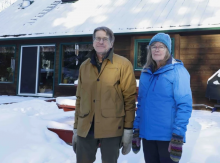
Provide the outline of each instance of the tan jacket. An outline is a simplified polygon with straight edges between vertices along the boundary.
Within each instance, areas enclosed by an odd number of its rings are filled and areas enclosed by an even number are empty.
[[[82,137],[86,137],[91,126],[94,117],[94,134],[95,138],[102,138],[122,136],[124,128],[133,128],[133,124],[135,113],[136,82],[132,65],[127,59],[112,52],[112,60],[105,59],[102,64],[100,73],[98,73],[97,67],[92,64],[90,58],[83,62],[80,68],[79,73],[78,85],[76,94],[77,98],[76,102],[75,119],[74,128],[77,128],[78,135]]]

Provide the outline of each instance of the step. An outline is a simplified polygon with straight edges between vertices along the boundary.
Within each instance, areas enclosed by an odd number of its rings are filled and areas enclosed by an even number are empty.
[[[59,109],[63,109],[65,111],[63,112],[70,111],[74,111],[75,110],[75,106],[65,105],[61,105],[57,104],[57,105]]]
[[[67,144],[72,145],[72,141],[73,131],[71,130],[55,129],[56,128],[49,128],[47,129],[55,133],[63,140],[67,143]]]

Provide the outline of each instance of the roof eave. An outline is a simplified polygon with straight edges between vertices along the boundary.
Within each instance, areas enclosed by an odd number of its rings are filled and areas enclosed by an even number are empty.
[[[186,28],[178,27],[180,28],[170,29],[170,28],[158,30],[158,28],[154,30],[153,29],[146,31],[136,31],[132,30],[123,32],[116,32],[113,34],[118,35],[133,35],[150,34],[154,34],[159,32],[170,33],[190,32],[197,31],[211,31],[220,30],[220,27],[209,27],[201,28],[203,27],[195,28]],[[75,34],[65,35],[47,35],[43,36],[39,34],[39,35],[26,34],[10,35],[6,35],[0,36],[0,41],[12,40],[16,40],[33,39],[44,39],[57,38],[74,37],[87,37],[92,36],[92,32],[91,34],[85,34],[81,33],[83,34],[79,34],[73,35]]]

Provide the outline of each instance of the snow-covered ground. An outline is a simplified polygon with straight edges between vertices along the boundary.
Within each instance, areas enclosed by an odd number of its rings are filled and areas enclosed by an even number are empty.
[[[0,104],[9,103],[13,103],[17,102],[28,101],[33,99],[46,100],[55,99],[53,98],[36,97],[27,97],[19,96],[15,96],[1,95],[0,98]]]
[[[68,145],[55,134],[47,129],[47,127],[51,127],[72,130],[72,124],[74,121],[74,111],[66,112],[58,108],[55,102],[46,102],[41,99],[30,99],[26,100],[23,98],[20,102],[7,105],[0,105],[0,162],[3,163],[76,163],[76,158],[71,146]],[[218,112],[211,113],[210,111],[202,111],[194,110],[188,126],[186,141],[188,141],[184,145],[182,158],[180,163],[220,163],[220,154],[219,156],[220,148],[220,113]],[[144,158],[142,150],[137,154],[135,154],[131,151],[128,155],[124,155],[120,154],[118,161],[118,163],[144,163]],[[95,163],[101,163],[101,157],[100,150],[98,150]],[[0,96],[0,101],[4,101],[6,96]],[[9,97],[8,98],[8,102],[10,102]]]

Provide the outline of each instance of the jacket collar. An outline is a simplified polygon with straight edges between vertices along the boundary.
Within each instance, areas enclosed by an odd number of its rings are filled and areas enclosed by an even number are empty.
[[[183,66],[183,62],[181,60],[175,59],[172,57],[170,57],[167,61],[166,65],[160,68],[156,71],[153,73],[152,70],[152,66],[150,66],[149,68],[145,68],[141,71],[143,72],[146,72],[152,74],[159,74],[174,68],[174,65],[177,64],[182,64]]]
[[[95,59],[96,55],[96,52],[94,48],[92,51],[88,53],[87,57],[88,57],[92,60],[90,62],[94,65],[98,64],[96,62],[96,57]],[[113,62],[113,53],[114,49],[112,48],[110,48],[103,60],[107,59],[111,61],[112,64]]]

